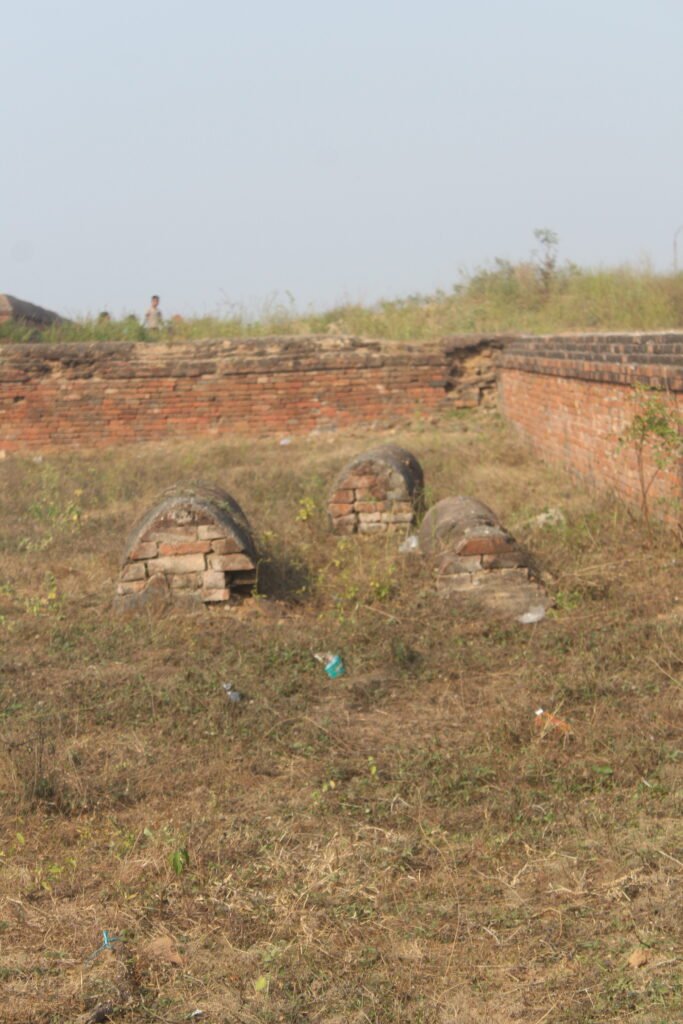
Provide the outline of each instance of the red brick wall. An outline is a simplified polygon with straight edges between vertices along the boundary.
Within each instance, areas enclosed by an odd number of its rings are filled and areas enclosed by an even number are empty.
[[[440,344],[414,344],[344,338],[313,337],[183,343],[7,344],[0,346],[0,451],[26,451],[73,445],[88,447],[189,435],[236,433],[280,435],[363,422],[385,422],[400,417],[428,416],[453,408],[475,406],[492,398],[495,389],[494,350],[502,346],[498,339],[444,339]]]
[[[509,421],[515,424],[541,457],[567,466],[585,479],[630,501],[640,502],[641,492],[633,447],[619,444],[619,439],[631,421],[637,406],[634,385],[639,382],[660,390],[663,400],[683,416],[683,333],[631,335],[607,335],[510,339],[499,359],[498,386],[500,408]],[[680,519],[679,503],[683,494],[683,475],[679,464],[657,475],[649,496],[652,509],[671,521]],[[655,468],[651,460],[647,464],[647,475]]]

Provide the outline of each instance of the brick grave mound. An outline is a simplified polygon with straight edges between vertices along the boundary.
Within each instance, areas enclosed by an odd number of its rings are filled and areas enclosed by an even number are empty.
[[[427,512],[419,530],[419,550],[432,563],[438,591],[447,596],[473,598],[488,611],[505,617],[538,614],[539,619],[550,603],[545,589],[538,579],[527,554],[503,526],[490,508],[478,500],[463,495],[442,499]]]
[[[238,503],[225,491],[207,484],[199,484],[187,487],[178,487],[164,493],[153,507],[136,523],[127,540],[116,592],[117,606],[125,608],[143,606],[152,600],[201,605],[214,605],[228,602],[231,597],[250,593],[256,585],[256,551],[248,521]]]
[[[424,486],[424,476],[420,463],[413,454],[395,445],[385,445],[357,455],[340,472],[334,482],[327,505],[330,528],[335,534],[381,533],[407,529],[415,522],[416,512],[422,501]]]

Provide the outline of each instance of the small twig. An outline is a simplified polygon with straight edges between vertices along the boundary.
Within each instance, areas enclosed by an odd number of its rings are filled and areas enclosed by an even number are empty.
[[[542,1023],[558,1005],[558,1002],[556,1002],[536,1021],[535,1020],[534,1024],[542,1024]]]
[[[665,669],[651,656],[648,659],[656,668],[672,682],[676,685],[683,687],[683,682],[677,679],[673,676]]]
[[[392,621],[397,623],[402,624],[402,620],[399,619],[395,616],[388,613],[380,609],[367,604],[364,604],[361,606],[365,609],[372,611],[385,617]]]
[[[640,560],[634,556],[633,558],[625,559],[592,565],[569,571],[561,574],[558,578],[563,579],[569,578],[576,576],[582,575],[588,572],[604,569],[611,568],[615,566],[628,564]]]
[[[298,721],[298,718],[294,717],[279,719],[273,726],[264,733],[264,738],[269,738],[276,730],[282,726]]]
[[[680,958],[678,957],[674,957],[672,958],[663,960],[655,963],[651,965],[651,969],[654,969],[673,964],[679,962]]]
[[[683,862],[682,862],[673,856],[669,854],[665,851],[660,849],[656,849],[656,852],[667,859],[675,863],[680,867],[683,868]]]
[[[332,741],[337,743],[348,750],[354,750],[351,746],[339,736],[332,733],[323,726],[307,716],[303,716],[301,720],[307,722],[327,735]]]
[[[168,1018],[160,1015],[147,1006],[143,1001],[142,1006],[144,1012],[155,1019],[160,1021],[164,1024],[181,1024],[181,1021],[177,1019],[175,1021]]]

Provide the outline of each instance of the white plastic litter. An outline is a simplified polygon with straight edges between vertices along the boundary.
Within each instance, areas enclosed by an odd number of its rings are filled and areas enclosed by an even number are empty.
[[[405,554],[410,553],[415,553],[419,551],[419,538],[417,534],[411,534],[403,541],[399,547],[399,553]]]
[[[530,525],[542,528],[547,527],[559,527],[566,525],[566,517],[560,508],[548,508],[528,521]]]
[[[541,621],[545,617],[546,611],[545,607],[541,605],[536,606],[532,606],[529,610],[518,617],[517,621],[523,624],[533,624]]]

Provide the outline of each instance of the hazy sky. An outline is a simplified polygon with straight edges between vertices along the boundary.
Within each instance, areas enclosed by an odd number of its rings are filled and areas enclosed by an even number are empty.
[[[460,273],[497,256],[515,259],[529,256],[535,227],[550,227],[559,234],[561,256],[591,266],[649,259],[660,269],[670,267],[674,229],[683,224],[683,8],[681,0],[403,0],[192,0],[26,0],[2,6],[0,74],[0,290],[74,316],[105,310],[142,313],[153,290],[161,293],[164,314],[227,312],[233,302],[256,306],[291,293],[300,309],[450,288]]]

